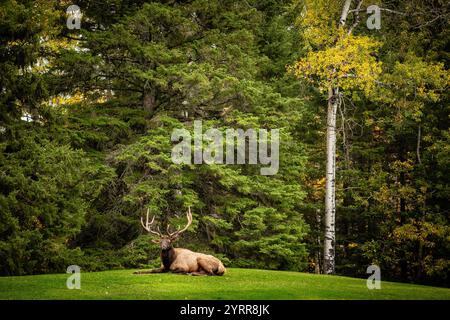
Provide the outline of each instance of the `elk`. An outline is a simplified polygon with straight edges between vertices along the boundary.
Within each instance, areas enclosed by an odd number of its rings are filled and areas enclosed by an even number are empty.
[[[182,233],[188,229],[192,222],[192,216],[190,208],[188,206],[187,217],[187,223],[185,227],[170,233],[170,225],[167,225],[166,234],[163,235],[158,226],[155,231],[152,227],[155,221],[155,215],[149,223],[149,208],[147,211],[146,222],[143,221],[143,217],[141,217],[141,223],[144,229],[149,233],[158,236],[158,239],[151,240],[152,242],[160,245],[161,253],[160,255],[162,264],[160,268],[158,268],[146,271],[138,271],[133,274],[144,274],[170,272],[182,274],[197,275],[223,275],[226,270],[224,266],[220,260],[213,256],[195,252],[182,248],[174,248],[172,243],[176,241]]]

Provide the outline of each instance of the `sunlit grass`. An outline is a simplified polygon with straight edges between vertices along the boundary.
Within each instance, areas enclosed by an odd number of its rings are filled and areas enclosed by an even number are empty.
[[[132,275],[134,270],[121,270],[86,273],[81,273],[81,290],[70,290],[65,286],[69,274],[56,274],[14,277],[0,277],[0,299],[450,299],[450,289],[390,282],[382,282],[380,290],[367,290],[365,279],[334,276],[330,276],[291,272],[242,269],[228,269],[227,275],[220,277],[199,276],[199,277],[171,274]]]

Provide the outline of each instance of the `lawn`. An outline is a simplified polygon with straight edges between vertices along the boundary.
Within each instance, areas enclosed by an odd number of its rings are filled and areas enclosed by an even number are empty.
[[[230,268],[224,277],[199,277],[169,274],[132,275],[133,270],[118,270],[101,272],[81,273],[81,290],[70,290],[66,288],[66,280],[70,274],[55,274],[28,276],[6,277],[0,277],[0,299],[450,299],[450,289],[400,283],[386,282],[382,281],[380,290],[367,290],[365,279],[361,279],[337,276],[329,276],[294,272],[239,269]]]

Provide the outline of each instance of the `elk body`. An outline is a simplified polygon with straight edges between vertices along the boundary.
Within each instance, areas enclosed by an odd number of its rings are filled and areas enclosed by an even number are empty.
[[[169,224],[167,227],[167,234],[163,235],[160,231],[159,227],[155,230],[151,229],[155,219],[154,216],[149,223],[149,210],[147,210],[146,222],[145,225],[142,216],[141,219],[141,224],[146,231],[157,236],[158,238],[151,241],[160,245],[161,251],[161,267],[153,270],[135,272],[135,274],[142,274],[170,272],[194,275],[223,275],[226,270],[224,266],[220,260],[213,256],[195,252],[182,248],[174,248],[172,244],[182,233],[188,229],[192,222],[192,215],[189,207],[187,214],[187,218],[188,222],[184,228],[171,233]]]

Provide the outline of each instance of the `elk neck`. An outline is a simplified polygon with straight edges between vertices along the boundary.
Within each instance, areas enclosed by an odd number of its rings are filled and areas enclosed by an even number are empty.
[[[171,246],[170,248],[166,249],[161,249],[161,258],[164,268],[168,270],[175,259],[175,251],[173,247]]]

